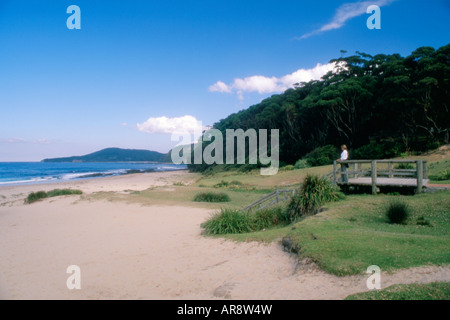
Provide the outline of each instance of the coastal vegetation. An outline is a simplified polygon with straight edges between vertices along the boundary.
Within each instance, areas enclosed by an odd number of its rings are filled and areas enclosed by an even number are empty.
[[[406,221],[410,215],[410,211],[409,207],[406,202],[401,201],[394,199],[396,200],[391,200],[386,210],[386,216],[388,220],[390,223],[401,224],[405,224]]]
[[[276,226],[281,226],[289,224],[289,217],[286,213],[286,209],[282,206],[278,206],[261,210],[254,213],[251,213],[237,209],[229,209],[231,208],[222,209],[211,216],[207,221],[202,224],[202,228],[204,228],[205,234],[213,235],[228,234],[236,234],[252,232],[263,230]]]
[[[395,54],[383,54],[371,55],[359,52],[354,55],[331,60],[337,64],[337,71],[328,73],[321,80],[301,83],[279,95],[274,95],[253,106],[225,118],[214,124],[214,128],[220,130],[224,136],[227,129],[256,129],[279,129],[279,148],[281,165],[316,166],[331,164],[338,156],[338,146],[345,144],[349,147],[351,159],[377,159],[399,157],[406,154],[419,153],[448,143],[450,110],[448,103],[450,99],[449,85],[450,77],[450,44],[437,49],[430,47],[420,47],[406,57]],[[193,172],[211,172],[213,166],[217,166],[222,170],[231,170],[236,167],[246,173],[262,165],[247,163],[242,165],[191,164],[187,167]],[[443,172],[435,178],[448,180],[448,172]],[[210,142],[203,141],[203,149]]]
[[[69,195],[81,195],[82,191],[80,190],[66,189],[55,189],[47,192],[43,191],[33,192],[28,195],[25,201],[26,203],[30,204],[37,201],[47,198],[60,196]]]
[[[281,170],[274,176],[261,176],[258,170],[242,171],[237,169],[224,171],[217,167],[210,169],[208,174],[192,173],[182,179],[184,184],[154,187],[141,191],[131,191],[127,193],[101,192],[87,195],[86,199],[106,199],[110,201],[123,201],[145,205],[170,205],[193,206],[210,209],[214,212],[202,225],[205,236],[222,238],[238,241],[280,242],[285,250],[297,255],[299,259],[312,262],[326,272],[340,276],[365,274],[368,266],[375,265],[379,266],[383,272],[392,272],[401,269],[431,265],[446,266],[450,264],[450,255],[447,250],[450,239],[450,221],[447,216],[450,211],[450,190],[427,192],[415,195],[403,195],[393,192],[389,194],[350,194],[343,197],[338,191],[337,198],[333,197],[321,203],[315,214],[301,215],[293,221],[288,214],[289,201],[258,212],[243,212],[242,208],[277,189],[291,188],[299,190],[308,176],[322,176],[333,170],[331,165],[308,167],[290,170]],[[416,155],[402,155],[400,159],[420,159],[428,161],[430,177],[450,168],[450,146],[443,146],[432,151]],[[386,214],[391,202],[398,202],[406,204],[408,213],[401,223],[392,223]],[[191,201],[200,192],[223,192],[229,195],[232,201],[224,203],[202,202]],[[411,290],[405,287],[411,294],[410,298],[419,297],[422,291],[430,291],[426,289]],[[386,299],[394,296],[386,295]]]
[[[227,202],[231,201],[231,200],[228,194],[224,193],[204,192],[195,195],[194,200],[194,201],[199,202]]]
[[[301,185],[292,197],[292,198],[288,205],[287,210],[291,221],[295,221],[300,217],[308,216],[317,214],[320,206],[328,202],[335,201],[341,198],[345,197],[338,189],[331,184],[329,180],[320,177],[316,175],[312,175],[308,174]]]

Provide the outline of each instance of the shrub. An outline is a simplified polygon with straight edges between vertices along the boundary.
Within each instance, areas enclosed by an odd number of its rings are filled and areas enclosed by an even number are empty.
[[[335,146],[331,145],[326,145],[328,146],[319,147],[308,153],[304,158],[310,166],[317,166],[328,165],[333,163],[333,161],[337,159],[339,154],[338,150]]]
[[[418,216],[416,223],[417,225],[426,226],[430,226],[430,227],[432,226],[429,220],[424,217],[425,216],[420,216],[419,218]]]
[[[194,201],[197,202],[227,202],[231,201],[229,196],[225,193],[224,193],[223,193],[203,192],[198,194],[194,197]]]
[[[291,171],[295,169],[296,168],[292,165],[287,165],[283,167],[282,166],[281,170],[286,171]]]
[[[221,209],[221,211],[214,214],[208,221],[204,222],[201,226],[205,229],[205,233],[210,234],[229,234],[244,233],[262,230],[274,226],[286,224],[290,222],[289,218],[286,214],[286,210],[280,206],[263,209],[253,213],[249,212],[243,212],[237,209]]]
[[[239,166],[238,172],[249,172],[256,169],[259,169],[261,166],[257,164],[252,164],[249,163]]]
[[[209,220],[205,222],[201,225],[205,230],[206,234],[221,234],[242,233],[251,232],[250,219],[249,214],[235,209],[223,209],[219,212],[214,214]]]
[[[78,190],[66,189],[57,189],[47,192],[42,191],[34,192],[30,193],[27,198],[25,202],[29,204],[48,197],[53,197],[66,195],[70,195],[77,194],[77,195],[82,194],[82,191]]]
[[[226,181],[222,180],[222,181],[214,185],[215,188],[228,187],[229,185],[230,184]]]
[[[390,202],[386,210],[386,216],[389,222],[395,224],[405,224],[410,214],[410,210],[409,206],[405,203],[401,201],[397,200],[395,200]]]
[[[430,175],[429,179],[430,178],[432,180],[439,181],[450,180],[450,170],[443,170],[437,175]]]
[[[397,165],[393,168],[398,169],[415,169],[415,168],[412,164],[408,163],[401,163]]]
[[[50,197],[60,196],[69,195],[78,195],[82,194],[82,191],[78,190],[64,189],[57,189],[47,192],[47,196]]]
[[[284,224],[288,224],[290,221],[289,217],[286,213],[286,209],[280,206],[275,206],[277,207],[273,207],[260,210],[250,215],[251,221],[252,230],[256,231],[257,230],[261,230],[269,228],[273,226]]]
[[[26,203],[32,203],[42,199],[47,198],[47,193],[43,191],[39,191],[37,192],[33,192],[29,194],[26,201],[28,202]]]
[[[393,141],[389,141],[375,142],[373,141],[368,144],[356,149],[352,153],[352,158],[357,159],[380,159],[391,158],[399,156],[403,152],[404,147],[399,143]]]
[[[341,198],[342,196],[338,191],[327,179],[314,175],[307,175],[300,188],[296,191],[289,204],[287,210],[290,216],[291,221],[295,221],[295,219],[301,216],[313,215],[317,213],[320,206],[329,201],[335,201]]]
[[[294,164],[295,169],[300,169],[309,168],[310,166],[307,160],[305,159],[299,159],[295,164],[295,166]]]

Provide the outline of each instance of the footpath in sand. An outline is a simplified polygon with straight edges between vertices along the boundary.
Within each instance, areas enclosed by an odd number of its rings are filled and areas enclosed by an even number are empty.
[[[350,294],[367,291],[366,282],[367,276],[336,277],[325,273],[312,266],[299,263],[297,258],[283,251],[279,243],[265,244],[255,242],[241,243],[202,236],[200,225],[210,214],[211,210],[191,207],[169,206],[144,206],[119,202],[80,200],[79,196],[53,198],[29,205],[23,205],[23,196],[37,187],[1,187],[0,193],[5,196],[0,204],[0,299],[342,299]],[[162,175],[150,174],[67,183],[64,187],[80,188],[86,193],[102,190],[108,191],[147,188],[151,178],[153,186],[171,182],[161,179]],[[393,274],[381,274],[382,288],[399,283],[426,283],[436,281],[448,281],[450,277],[450,268],[430,266],[399,271]],[[69,290],[65,284],[69,276],[66,272],[69,265],[78,265],[81,270],[81,290]],[[55,189],[56,185],[46,185],[39,188],[46,190]],[[163,177],[175,177],[175,173]]]

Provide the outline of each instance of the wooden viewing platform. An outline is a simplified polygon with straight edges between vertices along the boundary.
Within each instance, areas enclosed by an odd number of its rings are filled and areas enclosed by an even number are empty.
[[[370,186],[373,194],[378,193],[378,187],[399,187],[414,188],[417,194],[422,192],[424,187],[428,186],[428,170],[427,161],[423,160],[348,160],[338,162],[334,160],[333,171],[324,176],[326,178],[330,180],[336,185],[343,187],[352,186]],[[247,206],[241,209],[241,211],[258,211],[284,201],[288,201],[295,193],[297,189],[278,189]],[[348,164],[346,171],[342,171],[340,164]],[[400,169],[400,165],[408,165],[413,168]],[[345,176],[347,181],[344,181]]]
[[[377,193],[379,187],[384,187],[388,186],[395,187],[403,187],[414,188],[417,193],[421,193],[428,183],[428,174],[427,161],[423,160],[348,160],[344,161],[334,161],[333,167],[333,171],[326,175],[334,184],[341,186],[371,186],[373,194]],[[345,171],[342,170],[342,165],[348,165]],[[402,166],[407,168],[401,168]]]

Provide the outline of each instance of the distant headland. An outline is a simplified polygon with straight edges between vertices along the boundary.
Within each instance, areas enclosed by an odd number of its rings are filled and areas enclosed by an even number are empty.
[[[51,158],[42,160],[41,162],[160,162],[171,163],[170,153],[165,154],[154,151],[145,150],[129,149],[111,148],[107,148],[96,152],[81,156],[77,156],[58,158]]]

